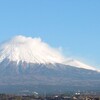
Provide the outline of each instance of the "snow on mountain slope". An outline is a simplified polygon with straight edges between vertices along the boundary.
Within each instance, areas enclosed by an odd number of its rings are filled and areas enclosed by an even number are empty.
[[[2,60],[6,58],[7,58],[11,61],[17,61],[17,63],[20,61],[26,61],[28,63],[57,63],[57,62],[61,63],[63,60],[63,58],[61,54],[54,49],[53,49],[45,43],[43,42],[42,42],[40,38],[34,38],[34,39],[30,37],[18,36],[15,37],[8,42],[5,43],[1,46],[0,51],[0,62],[4,61]]]
[[[64,64],[72,66],[77,66],[75,67],[81,68],[93,70],[96,70],[97,72],[97,69],[91,66],[85,64],[77,60],[72,59],[68,59],[70,60],[67,60]]]
[[[4,43],[0,46],[0,62],[1,62],[5,59],[9,59],[11,61],[16,61],[18,65],[19,61],[30,63],[46,64],[50,63],[52,64],[59,63],[72,66],[80,68],[83,68],[92,70],[96,70],[96,69],[90,66],[84,64],[76,60],[66,60],[66,58],[55,49],[50,47],[49,45],[43,42],[40,38],[36,38],[26,37],[20,35],[18,36],[17,36],[13,38],[9,41]]]

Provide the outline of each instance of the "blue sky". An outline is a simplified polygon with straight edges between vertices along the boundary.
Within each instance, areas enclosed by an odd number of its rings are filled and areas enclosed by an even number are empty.
[[[62,47],[63,49],[63,53],[67,56],[71,56],[89,64],[97,67],[100,68],[100,53],[99,55],[100,49],[100,0],[0,0],[0,42],[1,42],[14,36],[19,34],[27,36],[37,37],[41,37],[44,41],[48,43],[52,46],[55,47]]]

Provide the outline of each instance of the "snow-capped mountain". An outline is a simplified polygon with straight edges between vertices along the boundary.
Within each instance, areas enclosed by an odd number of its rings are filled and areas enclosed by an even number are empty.
[[[31,63],[46,64],[50,63],[53,64],[58,63],[62,64],[69,65],[76,67],[88,69],[92,70],[96,70],[96,68],[89,66],[85,64],[83,64],[83,63],[73,59],[67,59],[60,54],[57,50],[52,48],[47,44],[43,42],[40,38],[36,38],[26,37],[19,35],[21,36],[17,36],[6,42],[2,44],[1,43],[0,50],[0,62],[2,62],[6,59],[10,60],[8,61],[13,61],[17,63],[17,65],[20,61],[22,62]]]
[[[65,86],[63,89],[64,90],[67,88],[74,89],[78,88],[82,89],[87,88],[97,89],[100,88],[99,83],[100,85],[100,72],[95,68],[87,65],[79,61],[74,59],[70,59],[63,56],[57,49],[50,47],[47,43],[43,42],[40,38],[36,38],[26,37],[20,35],[15,37],[10,40],[5,42],[0,45],[0,90],[2,90],[1,88],[3,85],[5,90],[5,86],[7,86],[11,85],[10,90],[11,90],[12,85],[16,87],[15,85],[26,86],[30,86],[28,87],[28,90],[31,85],[34,90],[35,86],[38,86],[37,88],[43,90],[43,88],[47,90],[44,91],[50,91],[46,89],[48,88],[51,89],[52,85],[54,90],[62,89],[62,87]],[[39,86],[42,86],[41,89]],[[23,88],[25,89],[27,88],[25,87]],[[47,88],[45,87],[48,86]]]

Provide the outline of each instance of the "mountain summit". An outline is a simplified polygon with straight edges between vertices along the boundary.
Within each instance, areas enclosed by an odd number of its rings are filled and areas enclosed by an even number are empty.
[[[34,38],[21,36],[17,36],[15,37],[9,41],[3,44],[2,45],[0,49],[0,62],[1,62],[6,58],[10,60],[11,61],[16,61],[18,64],[21,60],[22,62],[26,61],[28,63],[56,63],[60,62],[59,63],[63,62],[63,58],[61,54],[54,49],[53,49],[45,43],[43,42],[42,42],[40,38]]]
[[[20,35],[15,37],[10,40],[5,42],[0,45],[0,92],[4,92],[12,90],[13,91],[18,92],[27,88],[30,91],[42,91],[42,93],[46,91],[48,92],[51,91],[58,91],[59,89],[63,91],[64,91],[67,89],[71,90],[72,89],[83,89],[81,90],[88,89],[100,89],[100,85],[99,87],[100,81],[100,72],[93,67],[87,65],[81,62],[74,59],[70,59],[63,56],[58,50],[51,47],[46,43],[41,40],[40,38],[36,38],[26,37]],[[5,90],[5,86],[9,87]],[[8,89],[10,86],[10,90]]]

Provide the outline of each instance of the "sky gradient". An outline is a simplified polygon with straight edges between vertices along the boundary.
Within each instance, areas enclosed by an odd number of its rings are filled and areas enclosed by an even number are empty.
[[[35,37],[41,37],[43,41],[47,42],[47,43],[56,48],[62,47],[60,48],[64,49],[62,51],[64,55],[73,57],[86,63],[93,66],[100,68],[100,53],[99,55],[100,49],[100,0],[1,0],[0,3],[0,42],[4,41],[12,37],[17,35],[21,35]]]

